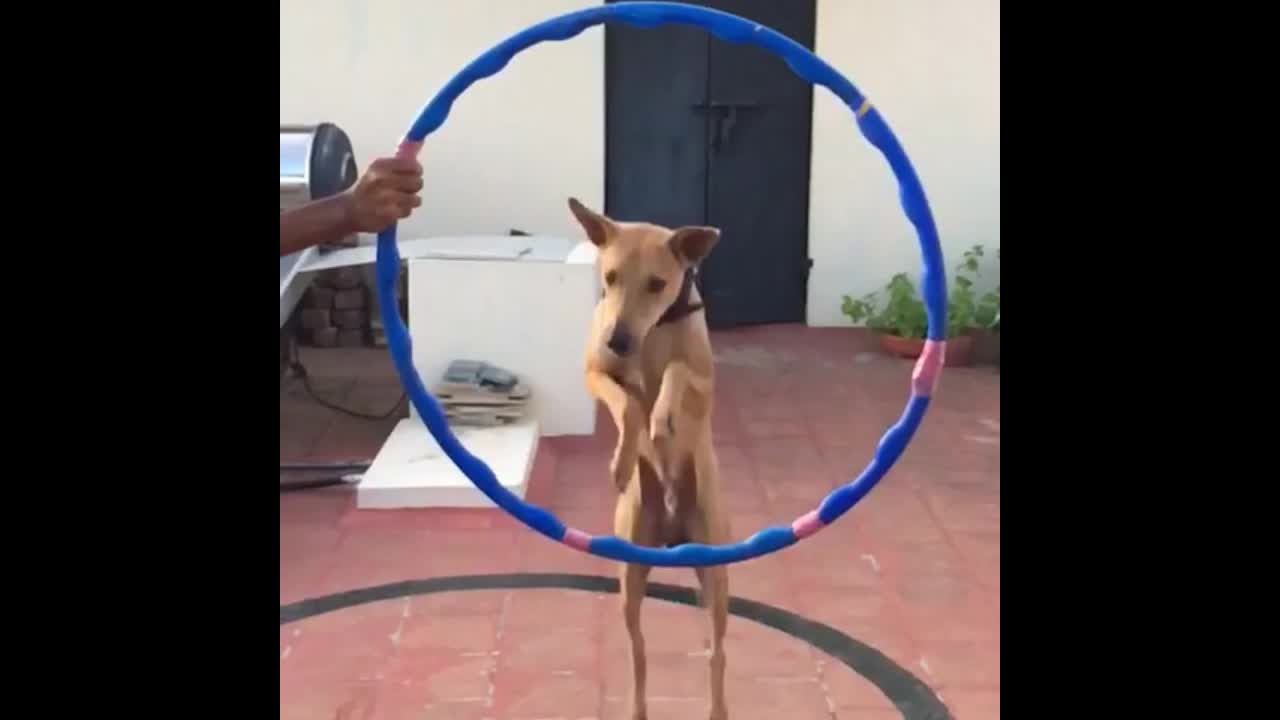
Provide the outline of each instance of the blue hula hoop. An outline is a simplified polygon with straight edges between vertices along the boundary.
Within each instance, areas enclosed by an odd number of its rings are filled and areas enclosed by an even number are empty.
[[[400,153],[416,155],[424,139],[443,124],[455,100],[476,81],[496,74],[518,53],[540,42],[566,40],[595,25],[613,22],[648,28],[670,23],[697,26],[728,42],[751,44],[779,55],[800,78],[829,89],[849,106],[864,137],[884,155],[899,184],[901,205],[918,235],[923,257],[922,292],[928,320],[927,342],[912,375],[911,396],[900,419],[885,432],[870,463],[856,479],[830,493],[817,508],[786,526],[769,527],[734,545],[686,544],[670,548],[640,547],[615,536],[591,536],[565,525],[547,510],[524,502],[501,485],[489,466],[464,448],[449,428],[446,417],[414,368],[409,333],[398,311],[395,289],[401,263],[394,224],[378,235],[376,267],[379,299],[389,350],[407,394],[434,439],[457,467],[495,504],[545,537],[597,556],[624,562],[655,566],[707,566],[734,563],[765,555],[791,545],[838,519],[870,491],[898,459],[918,427],[928,407],[945,355],[946,285],[943,257],[933,217],[919,180],[902,147],[880,114],[844,76],[804,47],[772,29],[731,14],[680,3],[656,2],[619,2],[566,14],[527,28],[485,52],[452,78],[422,110],[401,144]]]

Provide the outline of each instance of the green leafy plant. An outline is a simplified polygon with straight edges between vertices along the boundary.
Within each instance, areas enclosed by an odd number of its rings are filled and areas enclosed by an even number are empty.
[[[924,305],[918,296],[915,286],[905,273],[899,273],[893,276],[883,291],[887,299],[881,307],[879,292],[868,293],[859,300],[845,294],[842,299],[842,312],[855,323],[865,322],[866,326],[874,331],[906,338],[923,338],[927,331],[927,318]]]
[[[975,309],[975,326],[988,329],[999,333],[1000,313],[1000,287],[998,283],[994,290],[983,295]],[[996,248],[995,256],[998,263],[1000,257],[1000,249]]]
[[[924,305],[913,283],[904,272],[893,276],[882,291],[874,292],[857,299],[847,295],[842,296],[842,311],[853,323],[863,323],[873,331],[915,340],[926,336],[927,318]],[[973,283],[980,274],[980,262],[984,255],[983,245],[974,245],[964,253],[951,284],[951,292],[948,301],[948,318],[947,337],[954,337],[973,327],[990,327],[998,330],[999,316],[999,289],[977,298]]]

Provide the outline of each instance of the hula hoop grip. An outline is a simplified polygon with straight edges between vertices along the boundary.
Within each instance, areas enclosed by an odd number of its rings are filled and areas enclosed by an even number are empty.
[[[406,139],[399,144],[396,153],[396,158],[416,158],[420,153],[423,143],[422,141],[413,141]]]
[[[945,359],[946,341],[927,340],[914,368],[912,376],[912,390],[915,395],[922,397],[929,397],[936,389]]]
[[[589,552],[592,538],[592,536],[584,532],[574,528],[566,528],[561,542],[575,549],[585,552]]]
[[[817,510],[814,510],[809,512],[797,519],[792,523],[792,530],[798,540],[806,538],[812,535],[822,528],[824,524]]]

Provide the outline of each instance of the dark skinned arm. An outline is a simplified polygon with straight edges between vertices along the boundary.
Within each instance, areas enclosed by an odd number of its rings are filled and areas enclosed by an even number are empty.
[[[351,205],[352,197],[347,192],[309,203],[281,213],[280,218],[280,249],[282,257],[316,245],[335,242],[356,231]]]
[[[377,159],[351,189],[338,195],[318,200],[280,214],[280,240],[282,257],[312,246],[335,242],[354,232],[376,233],[409,216],[422,202],[418,194],[423,185],[421,165],[410,156]]]

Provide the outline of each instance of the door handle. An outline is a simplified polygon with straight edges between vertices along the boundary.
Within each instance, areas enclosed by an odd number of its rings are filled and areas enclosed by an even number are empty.
[[[731,140],[733,129],[736,125],[738,121],[738,107],[730,105],[719,129],[719,143],[713,146],[717,150],[723,146],[727,146]]]
[[[711,124],[710,141],[713,151],[718,152],[731,141],[734,127],[738,124],[740,111],[760,108],[763,104],[752,101],[735,102],[711,101],[707,103],[698,103],[691,105],[694,110],[711,113]]]

